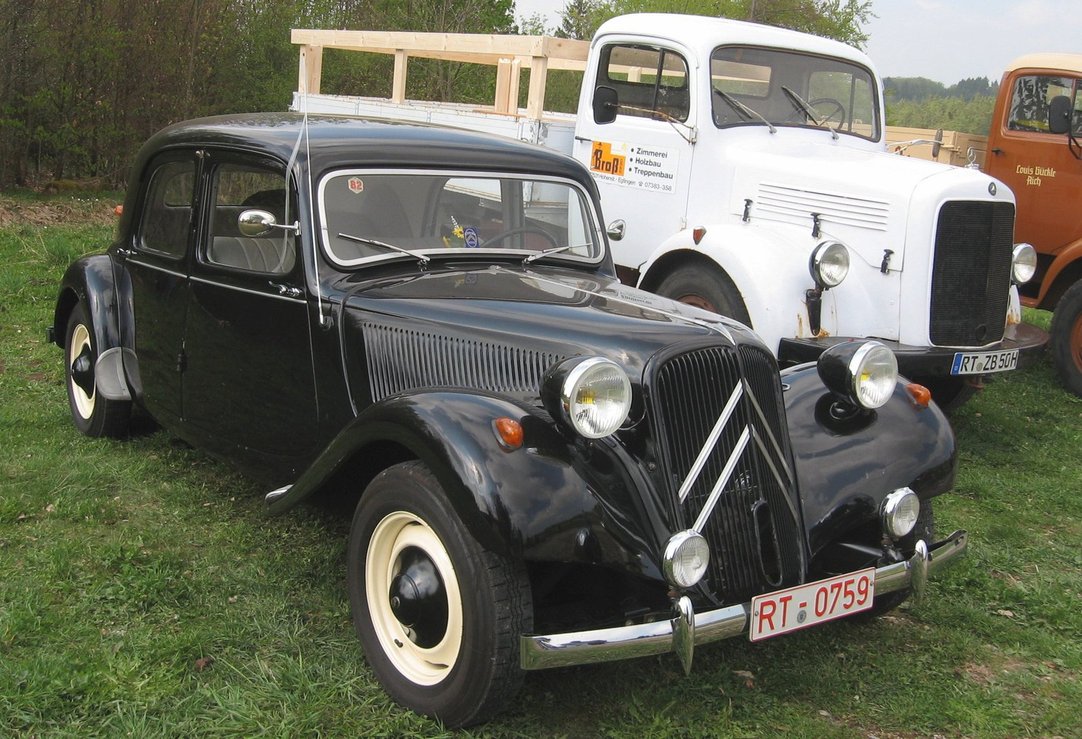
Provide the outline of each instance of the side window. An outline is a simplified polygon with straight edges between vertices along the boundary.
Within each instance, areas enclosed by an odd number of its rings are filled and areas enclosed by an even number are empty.
[[[215,168],[211,182],[213,205],[210,215],[206,260],[209,264],[262,274],[283,275],[292,271],[296,263],[296,239],[291,231],[280,228],[269,228],[257,236],[247,236],[241,233],[238,219],[243,212],[254,210],[269,213],[275,223],[281,225],[292,224],[296,219],[296,209],[283,172],[246,164],[224,163]]]
[[[1073,84],[1071,80],[1054,76],[1025,76],[1016,78],[1008,113],[1007,128],[1011,130],[1038,132],[1049,132],[1048,120],[1049,104],[1054,97],[1061,96],[1074,96]],[[1077,132],[1082,121],[1076,114],[1073,128]],[[1079,101],[1075,99],[1074,111],[1079,111]]]
[[[136,243],[140,249],[180,259],[186,254],[191,222],[197,163],[193,160],[172,161],[159,165],[151,176],[145,200]]]
[[[671,51],[655,47],[634,45],[613,45],[603,49],[597,84],[610,86],[617,90],[620,105],[619,114],[624,115],[660,119],[688,120],[690,102],[687,65],[683,57]]]

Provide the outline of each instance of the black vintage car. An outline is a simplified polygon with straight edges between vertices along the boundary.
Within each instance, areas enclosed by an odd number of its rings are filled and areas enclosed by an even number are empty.
[[[592,178],[572,159],[518,142],[426,126],[280,114],[212,118],[177,124],[153,136],[137,157],[116,240],[107,253],[76,261],[63,277],[50,336],[65,352],[71,412],[78,430],[93,436],[124,436],[135,404],[170,432],[264,479],[270,511],[279,512],[317,495],[355,505],[348,551],[348,588],[356,629],[373,672],[396,701],[455,726],[483,721],[514,693],[525,670],[675,652],[688,670],[697,645],[727,637],[765,638],[854,613],[891,609],[966,549],[964,531],[934,542],[931,499],[951,488],[956,460],[952,429],[921,387],[898,380],[892,352],[873,342],[851,342],[781,374],[769,351],[748,328],[725,318],[623,286],[615,278]]]

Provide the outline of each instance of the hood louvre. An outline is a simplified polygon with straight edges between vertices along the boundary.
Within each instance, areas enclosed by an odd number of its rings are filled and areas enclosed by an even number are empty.
[[[877,231],[887,231],[890,205],[884,201],[830,193],[812,191],[779,185],[763,183],[759,186],[758,198],[753,209],[757,216],[792,222],[811,224],[811,213],[818,213],[825,223],[857,227]]]

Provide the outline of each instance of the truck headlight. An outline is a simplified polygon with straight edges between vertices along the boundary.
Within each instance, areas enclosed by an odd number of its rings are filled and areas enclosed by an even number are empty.
[[[848,273],[850,261],[847,248],[839,241],[823,241],[812,251],[809,267],[812,278],[820,289],[828,289],[836,286],[844,280]]]
[[[596,439],[611,435],[624,423],[630,410],[632,397],[630,380],[621,367],[610,360],[599,357],[571,359],[560,364],[546,376],[542,392],[546,406],[553,415],[567,424],[577,433],[587,438]]]
[[[1034,276],[1037,266],[1037,256],[1035,248],[1031,245],[1023,242],[1015,245],[1012,254],[1012,277],[1015,283],[1020,285],[1028,282]]]
[[[897,381],[897,361],[892,351],[881,343],[875,341],[859,342],[854,341],[838,344],[827,349],[820,357],[817,364],[818,373],[827,388],[848,402],[870,410],[883,406],[891,396]]]
[[[704,537],[691,529],[674,534],[667,543],[663,558],[663,567],[667,581],[672,585],[682,588],[688,588],[699,582],[704,575],[709,563],[709,547]]]
[[[881,514],[885,532],[894,539],[900,539],[911,533],[916,524],[920,510],[920,499],[908,486],[893,491],[884,500]]]

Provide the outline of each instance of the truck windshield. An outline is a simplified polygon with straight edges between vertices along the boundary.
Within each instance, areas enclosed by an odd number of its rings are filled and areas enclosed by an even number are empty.
[[[340,170],[323,177],[319,187],[319,209],[323,248],[332,261],[345,267],[410,255],[422,261],[442,253],[479,254],[512,251],[523,257],[548,251],[550,257],[595,263],[602,258],[603,241],[588,196],[576,185],[567,181],[525,178],[513,175],[427,173],[362,170]]]
[[[828,127],[839,132],[877,141],[880,133],[880,117],[877,104],[878,95],[872,74],[866,69],[848,61],[776,49],[726,46],[715,49],[711,58],[712,105],[714,123],[720,128],[739,125],[758,125]]]

